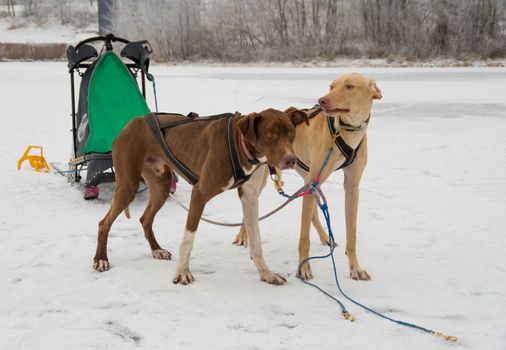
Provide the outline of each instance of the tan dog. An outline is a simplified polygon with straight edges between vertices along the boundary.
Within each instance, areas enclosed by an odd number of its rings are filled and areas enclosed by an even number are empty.
[[[270,109],[260,113],[210,120],[203,118],[187,123],[187,118],[181,115],[159,114],[134,119],[128,123],[114,142],[112,151],[116,178],[116,189],[109,211],[99,225],[97,248],[93,267],[100,272],[110,269],[107,253],[107,238],[112,224],[122,211],[127,212],[128,205],[132,202],[138,189],[141,175],[145,180],[149,189],[149,203],[140,221],[154,258],[170,260],[171,254],[159,246],[152,229],[154,217],[169,196],[172,179],[172,169],[177,170],[184,177],[184,172],[170,161],[164,149],[169,148],[181,164],[198,178],[193,188],[183,241],[180,246],[178,264],[173,282],[184,284],[193,282],[194,278],[189,269],[190,256],[197,228],[206,203],[220,193],[234,187],[237,169],[233,168],[231,159],[237,160],[245,175],[250,177],[243,183],[238,184],[238,191],[243,210],[244,222],[248,231],[251,248],[250,253],[262,280],[272,284],[282,284],[287,281],[284,277],[271,271],[266,264],[263,257],[258,224],[258,200],[263,174],[255,170],[266,162],[282,169],[293,168],[296,160],[292,146],[295,135],[295,126],[305,120],[304,112],[296,110],[288,113]],[[182,122],[186,124],[164,129],[158,141],[151,126],[155,117],[158,133],[162,126]],[[237,151],[234,157],[230,141],[234,142]],[[228,130],[236,130],[232,135]]]
[[[373,80],[356,73],[342,75],[332,82],[329,92],[318,101],[323,111],[310,120],[309,125],[305,123],[298,125],[294,145],[296,157],[310,168],[309,172],[304,171],[299,165],[294,169],[305,179],[306,184],[314,181],[327,153],[329,146],[333,144],[333,139],[327,123],[327,115],[334,117],[334,126],[348,146],[356,151],[356,156],[351,164],[343,168],[344,176],[346,232],[346,253],[348,257],[351,278],[358,280],[369,280],[370,276],[359,264],[356,252],[357,217],[360,180],[367,162],[367,140],[366,131],[371,111],[373,100],[382,98],[381,91]],[[304,196],[303,201],[299,247],[299,263],[309,257],[310,238],[309,240],[310,223],[312,222],[318,233],[322,244],[329,244],[329,239],[318,217],[318,213],[313,196]],[[323,183],[333,171],[343,165],[346,159],[342,152],[337,148],[331,156],[327,165],[321,174],[321,183]],[[234,242],[237,245],[247,245],[246,229],[242,227]],[[301,269],[301,277],[307,280],[313,277],[309,262],[306,262]],[[307,115],[311,115],[314,110],[309,110]]]

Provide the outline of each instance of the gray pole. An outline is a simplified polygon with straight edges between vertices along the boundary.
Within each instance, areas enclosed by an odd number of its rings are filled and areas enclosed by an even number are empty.
[[[99,35],[103,36],[108,34],[112,32],[112,11],[114,0],[98,0],[98,13]]]

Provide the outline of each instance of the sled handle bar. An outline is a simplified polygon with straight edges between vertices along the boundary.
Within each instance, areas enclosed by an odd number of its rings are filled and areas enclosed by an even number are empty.
[[[92,42],[97,41],[103,41],[107,44],[106,45],[107,50],[112,50],[111,42],[121,42],[125,44],[131,43],[128,40],[123,38],[117,37],[112,34],[108,34],[105,36],[99,36],[86,39],[80,42],[75,46],[75,50],[79,49],[82,45]]]

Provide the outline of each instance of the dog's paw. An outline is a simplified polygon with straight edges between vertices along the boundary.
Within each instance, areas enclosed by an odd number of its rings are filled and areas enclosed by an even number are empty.
[[[302,279],[305,280],[309,280],[313,278],[313,276],[310,264],[308,263],[310,262],[306,262],[300,269],[301,270],[297,272],[297,277]]]
[[[172,256],[170,252],[164,249],[154,249],[156,250],[152,250],[152,254],[153,258],[163,260],[171,260]]]
[[[320,240],[321,244],[325,246],[329,246],[331,245],[329,236],[327,234],[323,234],[325,235],[320,236]],[[334,241],[333,246],[336,247],[339,245]]]
[[[190,269],[184,269],[184,270],[177,272],[173,280],[171,281],[175,284],[181,284],[186,285],[191,283],[195,281],[195,279],[189,270]]]
[[[286,278],[279,274],[271,271],[268,271],[261,274],[261,280],[266,282],[270,284],[278,285],[282,285],[286,283],[287,282]]]
[[[104,259],[97,259],[95,260],[94,261],[93,267],[96,271],[101,272],[108,271],[110,267],[108,260]]]
[[[241,233],[240,233],[236,235],[235,239],[232,244],[239,246],[247,247],[248,245],[248,236]]]
[[[350,267],[350,277],[354,280],[362,280],[366,281],[371,280],[371,276],[364,270],[359,267],[352,267],[354,266]]]
[[[327,246],[331,246],[331,244],[330,239],[326,241],[322,241],[322,243],[321,241],[322,245]],[[333,245],[334,248],[338,246],[337,241],[336,243],[334,240]]]

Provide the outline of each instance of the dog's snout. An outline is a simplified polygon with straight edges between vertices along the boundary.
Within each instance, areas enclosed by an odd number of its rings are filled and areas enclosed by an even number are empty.
[[[295,155],[291,154],[287,155],[285,155],[282,160],[282,164],[284,169],[289,169],[287,168],[293,169],[296,163],[296,159]]]
[[[326,97],[322,97],[318,99],[318,104],[319,102],[320,106],[324,107],[328,102],[328,99],[324,98]]]

